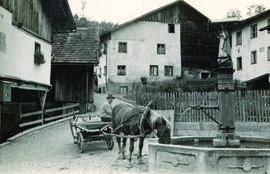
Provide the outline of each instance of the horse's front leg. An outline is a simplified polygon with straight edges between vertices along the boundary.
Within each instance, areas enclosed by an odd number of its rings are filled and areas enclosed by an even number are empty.
[[[140,137],[139,140],[139,150],[137,159],[139,164],[143,164],[142,155],[143,144],[144,142],[145,137]]]
[[[121,139],[122,138],[118,137],[115,139],[117,140],[118,148],[118,159],[122,159],[122,152]]]
[[[123,138],[122,141],[123,141],[122,148],[122,155],[123,159],[126,159],[126,146],[127,138]]]
[[[134,138],[130,138],[130,145],[129,150],[130,154],[129,152],[129,159],[128,157],[129,163],[130,168],[131,166],[131,162],[132,154],[134,150],[134,143],[135,139]]]

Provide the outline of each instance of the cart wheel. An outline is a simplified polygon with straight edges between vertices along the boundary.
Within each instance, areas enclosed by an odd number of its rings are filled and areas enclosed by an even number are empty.
[[[83,136],[81,132],[77,132],[78,143],[80,152],[81,153],[85,152],[84,151],[84,141]]]
[[[71,133],[74,140],[75,145],[77,142],[78,144],[78,139],[76,134],[75,133],[76,131],[74,125],[73,127],[73,123],[70,119],[69,125],[70,124]]]
[[[106,143],[108,150],[112,150],[114,146],[114,141],[112,136],[108,136],[106,139]]]

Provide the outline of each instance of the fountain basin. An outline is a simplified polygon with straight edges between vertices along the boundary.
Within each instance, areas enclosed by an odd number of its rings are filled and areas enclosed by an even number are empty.
[[[212,146],[212,142],[215,137],[201,137],[191,136],[187,137],[172,137],[172,144],[166,145],[157,143],[157,139],[149,140],[149,173],[181,173],[191,174],[189,173],[204,174],[208,173],[221,174],[225,173],[230,174],[253,173],[270,174],[270,139],[255,137],[240,137],[241,146],[237,148],[216,148]]]

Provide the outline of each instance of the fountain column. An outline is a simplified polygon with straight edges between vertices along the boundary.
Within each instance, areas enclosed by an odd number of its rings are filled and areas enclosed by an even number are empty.
[[[233,99],[235,88],[235,84],[233,80],[233,66],[230,55],[230,45],[229,36],[226,30],[222,29],[219,33],[220,44],[219,47],[219,54],[217,72],[217,87],[219,98],[219,111],[218,120],[221,125],[219,125],[217,138],[213,139],[213,145],[216,147],[223,147],[227,146],[232,147],[240,145],[240,141],[235,134],[235,124],[234,99]]]

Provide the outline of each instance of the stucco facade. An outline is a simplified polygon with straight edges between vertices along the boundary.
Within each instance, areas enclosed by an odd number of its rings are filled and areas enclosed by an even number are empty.
[[[27,33],[21,30],[17,27],[12,24],[12,14],[8,11],[0,6],[0,13],[2,17],[0,19],[0,40],[1,45],[0,54],[0,63],[1,67],[0,76],[21,80],[38,83],[50,86],[50,80],[51,58],[51,44],[45,41]],[[42,53],[44,54],[45,62],[44,64],[34,64],[35,43],[39,43]]]
[[[160,81],[173,79],[181,76],[180,31],[180,24],[173,24],[174,28],[174,33],[168,33],[168,24],[158,22],[136,21],[128,25],[112,32],[111,33],[111,39],[105,41],[105,45],[107,45],[106,54],[103,54],[100,58],[99,70],[98,74],[102,76],[104,75],[104,66],[108,65],[107,70],[108,87],[111,92],[121,92],[120,86],[127,87],[127,90],[132,90],[132,82],[140,82],[141,77],[146,77],[148,81]],[[126,43],[126,52],[119,52],[119,43]],[[165,53],[157,54],[158,44],[164,45]],[[173,72],[169,75],[165,73],[165,66],[170,67]],[[150,73],[150,66],[156,66],[155,75]],[[124,66],[125,70],[124,74],[119,74],[119,66]],[[98,79],[102,84],[102,77]]]
[[[256,18],[247,22],[240,28],[232,31],[232,59],[235,71],[234,74],[234,79],[244,82],[261,76],[270,73],[270,34],[267,30],[259,31],[259,29],[269,25],[270,18],[270,14],[261,18]],[[256,30],[256,37],[252,38],[252,27],[256,27],[255,32]],[[252,59],[252,54],[256,54],[256,60]],[[240,43],[237,43],[237,38],[241,37],[241,40]],[[241,32],[241,36],[239,36]],[[269,81],[270,83],[270,78]]]

